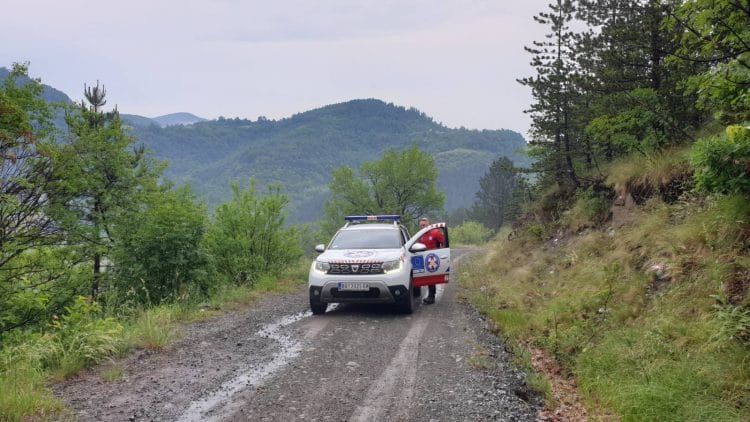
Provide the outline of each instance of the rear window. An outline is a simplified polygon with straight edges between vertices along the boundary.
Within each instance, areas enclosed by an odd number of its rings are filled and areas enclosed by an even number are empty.
[[[329,249],[396,249],[401,247],[401,235],[399,230],[369,229],[345,230],[338,232],[331,242]]]

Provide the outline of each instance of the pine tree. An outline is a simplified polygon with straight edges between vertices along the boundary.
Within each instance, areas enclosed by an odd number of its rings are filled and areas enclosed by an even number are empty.
[[[531,64],[537,71],[537,76],[518,79],[519,83],[531,87],[534,101],[527,113],[532,116],[531,144],[536,147],[537,164],[536,169],[545,177],[551,176],[563,192],[573,192],[580,184],[574,163],[579,133],[573,125],[574,99],[577,95],[574,84],[576,72],[575,50],[574,45],[576,37],[569,25],[575,14],[574,3],[570,0],[557,0],[555,4],[550,4],[550,12],[542,12],[533,18],[536,22],[549,26],[550,31],[546,41],[535,41],[532,47],[524,48],[533,55]]]
[[[123,219],[130,212],[137,211],[147,193],[158,189],[157,181],[163,167],[148,159],[140,148],[134,146],[135,140],[123,126],[117,110],[105,113],[100,108],[106,104],[106,90],[98,84],[93,88],[85,87],[85,96],[88,102],[82,102],[67,114],[66,119],[69,131],[69,140],[63,147],[55,169],[70,197],[66,204],[67,214],[67,226],[75,244],[80,245],[93,262],[93,278],[91,288],[92,297],[98,296],[102,275],[102,260],[110,253],[113,242],[113,225],[129,223]]]

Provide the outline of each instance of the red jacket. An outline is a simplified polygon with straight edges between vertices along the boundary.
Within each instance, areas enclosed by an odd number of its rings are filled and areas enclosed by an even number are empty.
[[[428,250],[434,249],[445,248],[445,238],[442,230],[438,228],[435,228],[423,234],[419,239],[419,242],[425,244]]]

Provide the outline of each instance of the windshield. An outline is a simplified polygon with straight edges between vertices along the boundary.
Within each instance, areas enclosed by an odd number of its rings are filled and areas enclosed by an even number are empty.
[[[344,230],[339,232],[332,241],[329,249],[396,249],[401,247],[401,238],[399,230],[381,229],[364,229],[360,230]]]

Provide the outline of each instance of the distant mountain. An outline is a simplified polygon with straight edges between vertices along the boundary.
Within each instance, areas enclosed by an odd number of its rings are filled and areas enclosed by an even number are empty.
[[[148,126],[153,125],[162,126],[158,123],[154,119],[138,115],[120,113],[120,117],[124,123],[130,126]]]
[[[151,120],[156,121],[159,125],[163,127],[177,125],[187,125],[208,120],[186,112],[179,112],[156,117]]]
[[[46,101],[52,103],[72,103],[72,100],[64,93],[50,86],[45,84],[43,87],[42,98]],[[4,81],[8,77],[10,73],[8,69],[4,67],[0,67],[0,82]],[[24,85],[29,82],[30,78],[23,77],[18,80],[20,85]]]
[[[121,117],[125,123],[131,126],[145,126],[156,125],[160,127],[164,127],[178,125],[187,125],[208,120],[186,112],[179,112],[151,118],[138,115],[128,114],[121,114]]]
[[[171,126],[162,128],[155,125],[133,127],[133,134],[155,153],[156,157],[171,162],[166,175],[174,180],[189,183],[213,206],[230,198],[229,181],[236,181],[243,185],[253,176],[261,187],[278,182],[290,197],[290,220],[294,222],[311,222],[322,216],[323,205],[329,196],[328,187],[332,170],[344,165],[357,169],[363,162],[376,160],[389,148],[403,149],[415,144],[434,156],[440,171],[438,185],[446,194],[446,210],[470,206],[479,187],[478,181],[497,157],[506,155],[519,165],[528,165],[528,159],[522,152],[526,145],[521,135],[509,130],[474,130],[446,128],[415,108],[408,109],[373,99],[365,99],[330,105],[276,121],[261,118],[256,121],[234,118],[199,122],[188,126]]]

